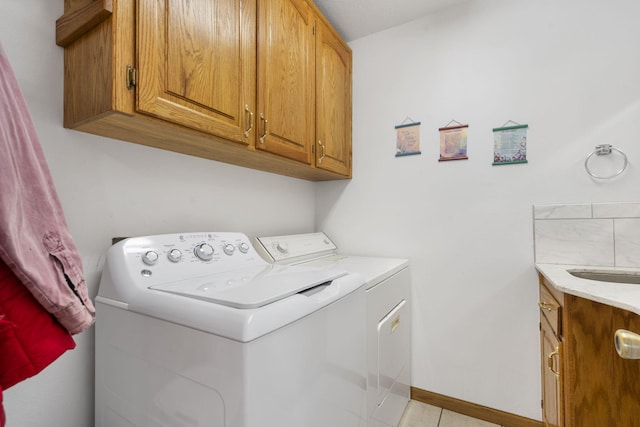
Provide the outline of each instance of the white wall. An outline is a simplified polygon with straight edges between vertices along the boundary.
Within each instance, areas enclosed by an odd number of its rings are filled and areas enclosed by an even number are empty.
[[[250,170],[67,130],[62,127],[63,49],[55,45],[55,21],[63,12],[63,0],[0,1],[0,39],[8,55],[28,103],[72,233],[84,260],[86,277],[92,296],[96,292],[104,255],[113,237],[187,231],[243,231],[250,236],[308,232],[313,231],[315,187],[313,183]],[[70,351],[38,375],[5,391],[4,400],[9,426],[83,427],[93,425],[93,329],[76,337],[77,349]]]
[[[410,257],[414,296],[413,386],[535,419],[540,419],[540,392],[537,281],[533,258],[532,204],[592,201],[627,201],[639,199],[640,109],[640,4],[633,0],[564,0],[473,0],[408,24],[354,41],[354,103],[353,107],[354,177],[351,183],[336,182],[319,184],[315,228],[325,230],[345,252]],[[492,166],[493,129],[510,120],[528,124],[528,164]],[[626,152],[631,163],[625,174],[606,182],[594,182],[583,169],[584,158],[599,143],[610,143]],[[468,160],[439,163],[439,129],[453,119],[469,124]],[[421,156],[395,158],[395,127],[408,117],[421,122]],[[612,156],[599,162],[621,162]]]
[[[62,129],[62,49],[54,44],[55,19],[62,14],[62,0],[24,0],[0,2],[0,39],[11,60],[27,100],[71,228],[84,260],[89,287],[95,294],[104,253],[112,236],[194,230],[239,230],[251,235],[307,232],[315,228],[327,231],[346,252],[409,257],[412,263],[414,287],[414,386],[533,418],[539,418],[539,374],[536,276],[533,267],[531,206],[535,203],[637,200],[640,106],[640,29],[635,22],[640,6],[633,1],[477,0],[397,28],[353,42],[354,58],[354,176],[353,181],[313,184]],[[87,426],[92,424],[93,335],[91,331],[77,337],[78,346],[37,376],[4,392],[10,426]],[[529,124],[529,164],[492,167],[492,129],[510,120]],[[607,182],[593,182],[583,170],[584,156],[602,141],[626,150],[632,164],[621,177]],[[453,119],[469,124],[469,161],[438,163],[438,129]],[[395,159],[395,126],[408,116],[422,122],[422,155]]]

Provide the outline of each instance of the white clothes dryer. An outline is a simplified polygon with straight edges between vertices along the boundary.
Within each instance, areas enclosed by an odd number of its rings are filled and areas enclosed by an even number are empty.
[[[262,260],[244,234],[204,232],[130,238],[116,244],[108,251],[97,298],[96,332],[95,425],[101,427],[362,427],[366,426],[365,290],[362,276],[338,269],[274,265]]]
[[[255,247],[264,258],[276,264],[324,268],[328,271],[338,269],[362,275],[365,280],[367,307],[367,418],[369,427],[397,427],[410,398],[411,364],[411,320],[410,297],[411,292],[409,262],[405,259],[338,255],[337,246],[322,232],[304,234],[283,236],[259,237],[255,239]]]

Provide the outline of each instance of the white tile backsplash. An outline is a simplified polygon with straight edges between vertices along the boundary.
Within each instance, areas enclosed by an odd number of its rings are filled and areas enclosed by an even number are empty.
[[[537,221],[535,237],[536,247],[536,262],[543,263],[574,264],[581,265],[614,265],[614,246],[613,219],[564,219],[562,220],[551,220]]]
[[[640,218],[640,202],[628,202],[626,203],[601,203],[593,204],[593,218]]]
[[[592,204],[568,204],[564,205],[540,205],[534,206],[534,219],[563,219],[570,218],[574,219],[579,218],[592,218]]]
[[[533,208],[535,256],[536,263],[629,267],[640,267],[640,201],[619,203],[571,204],[537,205]]]
[[[615,219],[614,231],[615,241],[615,265],[622,267],[635,267],[640,266],[640,218],[622,218],[620,219]]]

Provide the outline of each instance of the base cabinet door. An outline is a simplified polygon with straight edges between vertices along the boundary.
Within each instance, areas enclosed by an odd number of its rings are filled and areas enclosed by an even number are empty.
[[[541,320],[541,341],[542,403],[543,421],[545,427],[561,427],[564,425],[563,421],[562,386],[561,379],[563,374],[562,363],[562,344],[555,334],[548,320],[543,316]]]
[[[615,307],[588,299],[568,294],[562,294],[541,278],[540,287],[540,322],[542,381],[542,418],[545,426],[580,427],[640,427],[640,360],[621,358],[616,350],[614,338],[617,330],[622,329],[640,334],[640,315]]]
[[[539,290],[540,326],[540,332],[542,407],[542,419],[545,427],[562,427],[566,426],[564,401],[565,397],[564,385],[565,377],[565,365],[563,336],[564,332],[563,322],[564,312],[563,304],[564,299],[562,294],[554,290],[550,284],[546,284],[541,276]]]
[[[616,400],[618,417],[617,421],[618,425],[622,425],[636,427],[640,426],[640,359],[627,359],[620,357],[616,350],[613,360],[611,377],[615,383],[611,390],[611,397]],[[613,314],[613,322],[609,339],[614,347],[615,341],[614,337],[617,330],[622,329],[636,334],[640,334],[640,315],[619,309],[614,309]]]
[[[622,359],[616,351],[614,337],[617,329],[624,329],[640,334],[640,316],[618,308],[576,296],[567,296],[568,325],[565,344],[567,355],[567,401],[566,416],[569,420],[567,427],[602,426],[611,426],[640,427],[640,359]]]

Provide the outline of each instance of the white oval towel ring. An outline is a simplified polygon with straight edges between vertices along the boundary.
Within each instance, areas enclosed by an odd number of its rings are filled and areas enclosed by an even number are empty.
[[[593,151],[586,157],[585,161],[584,166],[588,174],[593,177],[599,179],[609,179],[619,175],[627,168],[628,162],[628,158],[624,152],[614,147],[610,144],[601,144],[596,146],[594,151]],[[589,161],[593,155],[607,155],[611,154],[614,150],[622,155],[624,162],[622,168],[613,174],[608,176],[600,176],[593,173],[589,168]]]

